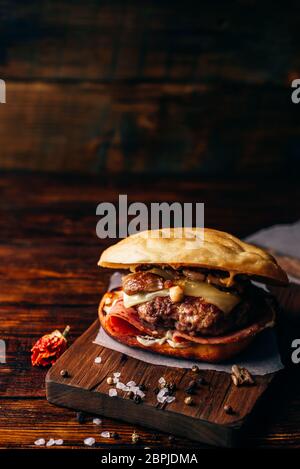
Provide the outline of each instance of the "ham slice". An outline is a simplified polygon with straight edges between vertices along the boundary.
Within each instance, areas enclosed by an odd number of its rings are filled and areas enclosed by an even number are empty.
[[[174,330],[173,335],[173,340],[180,342],[191,342],[199,344],[227,344],[241,341],[254,335],[266,328],[274,326],[274,319],[275,313],[271,305],[266,303],[260,316],[261,319],[245,328],[222,336],[214,337],[194,336]],[[125,308],[122,299],[118,299],[111,308],[109,313],[105,318],[105,324],[108,329],[118,335],[129,335],[134,336],[142,334],[145,335],[153,335],[153,330],[140,321],[139,317],[134,308]],[[164,336],[165,330],[157,330],[156,337]]]
[[[121,325],[122,322],[128,323],[132,327],[127,329],[129,334],[131,331],[131,335],[138,335],[141,333],[145,335],[153,335],[153,329],[149,328],[142,324],[136,311],[132,308],[125,308],[124,304],[122,299],[116,301],[110,310],[109,315],[106,316],[106,323],[108,323],[108,326],[113,328],[120,327],[124,332],[125,328],[125,324]],[[119,321],[115,320],[119,318]]]
[[[189,342],[193,342],[201,344],[223,344],[237,342],[252,336],[256,334],[264,329],[268,327],[273,327],[274,323],[272,316],[269,316],[258,322],[252,324],[244,329],[238,330],[222,336],[212,337],[194,336],[184,333],[178,331],[174,331],[173,338],[174,341],[181,341],[183,339]]]

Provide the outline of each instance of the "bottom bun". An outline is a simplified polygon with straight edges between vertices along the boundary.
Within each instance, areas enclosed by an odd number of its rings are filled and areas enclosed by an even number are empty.
[[[247,348],[257,335],[261,331],[274,325],[275,312],[273,307],[266,302],[266,307],[260,320],[249,327],[221,337],[206,338],[198,339],[204,343],[193,342],[179,343],[177,347],[171,346],[167,341],[161,344],[155,343],[145,345],[137,340],[137,336],[153,335],[153,331],[149,330],[143,326],[137,327],[137,319],[129,316],[128,320],[118,314],[114,315],[106,312],[106,306],[107,300],[113,301],[115,292],[111,292],[104,295],[99,306],[99,318],[101,325],[107,334],[117,341],[127,346],[177,358],[190,359],[197,360],[203,362],[218,363],[229,359],[237,355]],[[134,313],[131,307],[129,310]],[[120,295],[120,292],[115,293]]]

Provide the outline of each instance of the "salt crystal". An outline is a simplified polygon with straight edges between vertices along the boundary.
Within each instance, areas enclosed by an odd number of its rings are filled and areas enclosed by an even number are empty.
[[[162,388],[157,395],[157,401],[162,404],[165,403],[168,396],[168,389],[166,388]]]
[[[97,357],[96,357],[94,361],[96,364],[100,364],[102,360],[103,359],[99,356]]]
[[[120,382],[119,381],[116,385],[116,388],[119,389],[124,390],[124,389],[126,386],[124,383]]]
[[[116,388],[121,390],[125,392],[127,392],[131,390],[130,388],[123,383],[122,382],[118,382],[116,385]]]
[[[37,440],[33,443],[37,446],[44,446],[45,444],[45,439],[41,438]]]
[[[106,438],[110,438],[110,432],[106,431],[105,431],[101,433],[101,437]]]
[[[137,393],[139,389],[139,387],[137,386],[133,386],[131,387],[130,388],[130,392],[131,390],[134,394],[138,394]]]
[[[46,444],[47,447],[51,447],[51,446],[55,445],[55,441],[52,437]]]
[[[172,403],[175,399],[175,397],[173,396],[167,396],[166,399],[167,404],[168,403]]]
[[[59,439],[55,440],[55,445],[59,445],[57,446],[63,445],[64,442],[63,439]]]
[[[95,439],[91,437],[90,437],[88,439],[87,437],[84,441],[84,444],[88,446],[91,446],[95,444]]]
[[[110,388],[109,391],[109,396],[112,397],[113,397],[117,396],[117,390],[113,388]]]
[[[119,378],[121,375],[121,373],[120,372],[117,372],[113,373],[113,375],[115,378]]]
[[[93,420],[93,424],[97,425],[101,425],[102,421],[102,420],[98,418],[94,418]]]
[[[113,378],[113,383],[116,384],[119,382],[119,378],[118,377],[114,377],[116,378]]]
[[[157,395],[157,398],[160,398],[164,396],[168,391],[168,389],[166,388],[162,388]]]
[[[161,385],[165,385],[166,383],[166,381],[164,377],[161,377],[158,381],[159,384]]]
[[[138,388],[137,392],[136,390],[136,395],[141,396],[139,397],[143,398],[145,397],[145,393],[143,392]]]
[[[135,381],[129,381],[127,384],[128,387],[131,387],[136,386],[136,385]]]
[[[157,401],[162,404],[164,404],[166,402],[167,396],[159,396],[161,397],[157,397]]]

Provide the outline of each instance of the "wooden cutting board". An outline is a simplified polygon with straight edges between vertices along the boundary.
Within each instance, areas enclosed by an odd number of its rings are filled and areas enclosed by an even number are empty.
[[[63,355],[49,371],[46,378],[46,391],[48,401],[54,404],[103,416],[118,419],[210,444],[227,447],[235,446],[240,431],[258,400],[270,384],[275,374],[255,377],[256,384],[252,386],[235,387],[229,374],[215,371],[201,371],[198,375],[190,370],[151,365],[132,358],[93,343],[99,328],[98,319],[90,327]],[[115,372],[121,372],[120,380],[125,383],[133,379],[138,385],[143,384],[147,387],[146,396],[141,404],[137,404],[123,391],[118,390],[118,397],[109,397],[108,392],[111,386],[107,385],[107,378]],[[176,401],[166,405],[158,404],[154,390],[162,376],[169,382],[177,383]],[[205,378],[205,384],[201,384],[193,396],[194,405],[190,406],[183,404],[189,382],[199,376]],[[235,412],[231,415],[225,414],[224,404],[230,405]],[[102,359],[101,364],[96,364],[94,360],[99,355]],[[67,370],[68,378],[60,375],[61,370]]]

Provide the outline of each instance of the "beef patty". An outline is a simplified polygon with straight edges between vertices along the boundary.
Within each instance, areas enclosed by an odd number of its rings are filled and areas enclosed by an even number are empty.
[[[189,333],[193,335],[197,334],[211,336],[218,336],[226,333],[230,331],[244,326],[248,321],[250,306],[249,302],[245,300],[240,302],[231,312],[226,314],[216,306],[206,302],[203,298],[186,296],[182,302],[172,303],[170,297],[158,297],[154,299],[136,306],[136,310],[141,320],[155,327],[175,328],[180,331]],[[131,295],[141,292],[153,292],[168,288],[173,284],[172,280],[164,280],[161,276],[149,271],[142,270],[123,277],[122,282],[123,290],[127,295]],[[173,273],[191,280],[203,281],[203,272],[191,269],[183,269],[181,273],[174,271]],[[239,286],[243,289],[243,283]],[[225,289],[219,286],[216,288]]]
[[[251,305],[245,300],[235,307],[231,312],[226,314],[215,305],[205,302],[203,298],[195,297],[185,297],[182,302],[173,304],[169,297],[157,297],[154,299],[136,306],[136,310],[141,320],[154,326],[160,326],[170,328],[175,328],[180,331],[189,333],[193,335],[199,334],[209,336],[218,336],[246,325],[248,321],[248,313]]]

